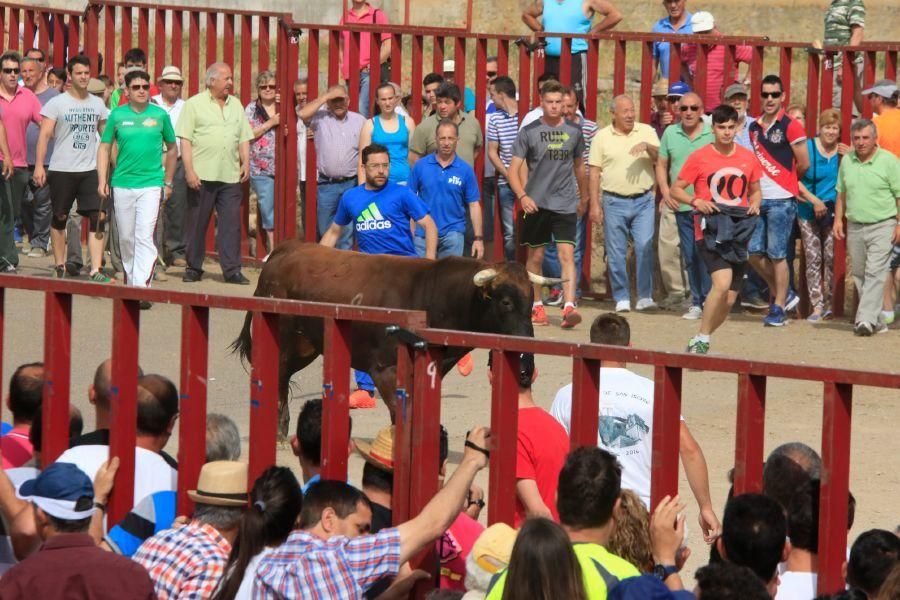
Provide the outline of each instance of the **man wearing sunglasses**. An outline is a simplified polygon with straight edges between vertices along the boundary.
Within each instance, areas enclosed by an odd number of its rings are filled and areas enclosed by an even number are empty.
[[[110,185],[107,178],[112,143],[119,147],[111,183],[114,192],[115,214],[126,284],[136,287],[149,287],[158,253],[153,239],[163,188],[167,199],[171,195],[176,153],[174,128],[165,110],[150,102],[151,79],[147,71],[133,70],[125,74],[125,91],[129,102],[113,110],[102,136],[97,159],[99,185],[98,192],[103,200],[110,196]],[[142,303],[142,308],[149,308],[149,303]]]
[[[665,130],[660,143],[659,158],[656,164],[656,176],[662,201],[660,212],[664,216],[666,210],[674,211],[674,219],[677,224],[677,230],[691,294],[691,306],[683,316],[684,319],[697,320],[701,318],[703,304],[711,284],[708,272],[695,253],[693,211],[689,204],[680,203],[672,197],[670,187],[677,180],[678,174],[691,154],[714,141],[712,129],[701,118],[705,107],[698,93],[689,92],[680,99],[679,110],[682,119]],[[693,186],[688,186],[688,194],[693,194]],[[662,231],[663,216],[659,226]],[[665,260],[661,254],[660,259],[661,263]]]
[[[799,180],[810,166],[806,142],[806,133],[800,123],[787,116],[783,108],[784,97],[782,80],[777,75],[770,75],[763,78],[761,85],[763,115],[748,125],[752,149],[764,172],[760,185],[763,197],[759,220],[749,246],[751,265],[765,280],[775,297],[764,320],[764,326],[782,327],[787,323],[786,312],[794,309],[799,303],[799,297],[789,289],[789,271],[786,259],[789,241],[796,216],[796,198],[799,193]]]
[[[28,127],[31,123],[38,124],[41,120],[41,103],[32,91],[18,85],[21,58],[17,52],[8,51],[0,57],[0,115],[8,144],[1,147],[4,166],[4,176],[9,180],[10,186],[2,186],[3,194],[11,193],[11,197],[4,200],[0,209],[0,268],[4,272],[15,272],[15,268],[18,263],[18,256],[13,237],[14,221],[20,216],[22,203],[30,176],[28,168],[26,135]],[[11,162],[12,171],[8,176],[7,169]]]
[[[164,226],[157,228],[157,246],[167,266],[185,267],[184,219],[187,199],[187,186],[181,153],[180,140],[176,139],[176,150],[177,156],[175,169],[172,179],[171,194],[166,201],[161,216]],[[181,70],[176,66],[169,65],[163,68],[158,80],[160,94],[152,96],[151,101],[162,108],[168,115],[173,127],[177,127],[178,121],[185,102],[182,97],[183,81]]]

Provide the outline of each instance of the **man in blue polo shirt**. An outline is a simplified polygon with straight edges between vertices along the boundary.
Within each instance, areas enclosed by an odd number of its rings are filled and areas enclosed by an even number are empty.
[[[686,0],[663,0],[663,5],[669,15],[659,20],[650,30],[654,33],[677,34],[693,34],[691,20],[692,14],[686,11]],[[653,47],[654,70],[655,72],[657,64],[662,77],[671,80],[669,76],[671,44],[667,42],[654,42]]]
[[[368,254],[384,254],[413,257],[417,256],[408,222],[414,220],[424,231],[426,258],[434,259],[436,254],[438,233],[435,223],[429,215],[428,208],[408,187],[388,182],[390,158],[387,148],[379,144],[371,144],[362,150],[362,162],[366,179],[365,183],[345,191],[339,202],[333,222],[321,239],[320,244],[330,247],[335,247],[344,228],[353,222],[359,251]],[[358,390],[351,394],[349,401],[351,408],[374,408],[374,383],[369,375],[360,371],[355,371]]]
[[[438,235],[437,258],[463,255],[467,205],[473,228],[472,256],[480,260],[484,253],[482,211],[479,201],[480,195],[474,169],[456,155],[458,136],[458,125],[447,118],[438,124],[436,132],[436,152],[416,162],[409,177],[408,186],[427,207],[434,219]],[[418,256],[426,256],[426,231],[421,227],[417,227],[414,242]]]

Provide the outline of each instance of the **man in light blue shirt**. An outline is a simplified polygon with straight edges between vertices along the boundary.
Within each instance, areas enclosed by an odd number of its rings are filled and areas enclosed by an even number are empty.
[[[686,11],[686,0],[662,0],[668,16],[658,21],[651,30],[653,33],[678,34],[684,34],[688,35],[693,33],[691,22],[692,14]],[[658,66],[662,77],[669,79],[669,75],[671,44],[667,42],[654,42],[653,47],[654,69]]]
[[[409,189],[418,195],[427,207],[437,227],[438,233],[437,258],[463,255],[466,220],[466,208],[468,208],[474,234],[472,245],[472,255],[477,259],[483,258],[484,252],[482,214],[477,178],[471,166],[457,156],[458,128],[454,122],[448,119],[440,122],[436,132],[436,152],[426,156],[415,163],[408,182]],[[417,226],[415,244],[418,255],[425,256],[425,230]]]

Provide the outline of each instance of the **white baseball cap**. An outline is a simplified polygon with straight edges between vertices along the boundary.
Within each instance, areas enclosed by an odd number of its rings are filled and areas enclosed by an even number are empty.
[[[713,16],[710,12],[704,11],[700,11],[693,14],[691,20],[691,24],[693,33],[706,33],[711,31],[715,25]]]

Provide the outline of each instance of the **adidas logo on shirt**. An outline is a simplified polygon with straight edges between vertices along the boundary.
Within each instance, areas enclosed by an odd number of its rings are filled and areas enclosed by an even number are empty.
[[[356,230],[361,232],[366,231],[391,229],[392,223],[384,218],[376,205],[373,201],[358,217],[356,221]]]

